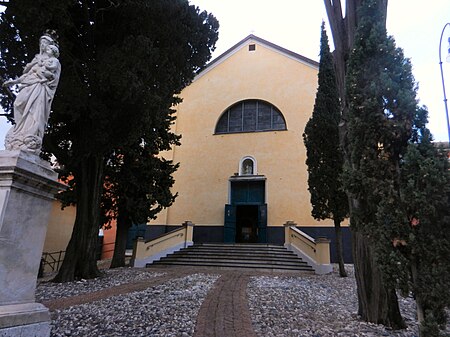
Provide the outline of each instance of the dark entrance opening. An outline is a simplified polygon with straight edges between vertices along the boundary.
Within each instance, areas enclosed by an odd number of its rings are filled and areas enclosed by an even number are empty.
[[[254,243],[258,242],[258,205],[240,205],[236,207],[236,243]]]
[[[224,234],[224,242],[227,243],[267,243],[267,204],[265,204],[265,179],[260,176],[252,176],[250,177],[231,177],[230,180],[231,185],[230,204],[225,205]]]

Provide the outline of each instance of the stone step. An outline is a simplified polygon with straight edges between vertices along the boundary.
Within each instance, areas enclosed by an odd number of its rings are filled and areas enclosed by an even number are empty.
[[[305,265],[305,266],[276,265],[260,264],[238,263],[222,263],[203,261],[180,261],[166,262],[156,261],[146,267],[158,266],[156,267],[165,266],[169,267],[172,266],[191,266],[212,267],[232,269],[237,268],[241,269],[256,270],[280,270],[303,271],[309,271],[313,272],[313,269],[309,266]]]
[[[285,249],[285,247],[283,246],[271,244],[257,243],[199,243],[194,245],[190,247],[227,247],[248,248],[259,248],[257,247],[264,248],[268,248]]]
[[[297,258],[297,256],[290,251],[274,253],[275,252],[257,252],[233,250],[194,250],[196,249],[189,250],[183,249],[172,254],[177,255],[201,255],[206,256],[215,255],[219,255],[234,256],[232,255],[247,257],[260,257],[262,258],[275,256],[279,257],[292,258]]]
[[[210,263],[240,263],[257,264],[280,265],[290,265],[307,266],[306,262],[299,260],[295,260],[271,259],[250,259],[228,258],[224,259],[223,257],[211,257],[205,258],[199,257],[195,258],[183,256],[171,257],[173,256],[169,256],[161,259],[160,258],[160,262],[166,263],[167,262],[181,261],[186,262],[199,262],[204,261]]]
[[[188,248],[184,248],[177,252],[180,253],[188,253],[192,252],[209,254],[210,253],[232,253],[246,255],[254,255],[258,254],[267,256],[268,255],[289,255],[294,254],[287,250],[280,251],[260,250],[240,249],[228,248],[230,249],[217,248],[219,249],[210,248],[206,249]]]
[[[159,267],[164,266],[168,267],[173,266],[192,266],[213,267],[231,269],[235,268],[240,269],[259,270],[302,271],[313,271],[312,267],[292,252],[281,246],[266,244],[233,244],[213,243],[211,244],[195,244],[160,259],[146,266],[148,267],[155,266]]]
[[[272,251],[266,250],[268,251],[260,250],[252,250],[248,249],[248,250],[229,248],[231,249],[216,249],[212,248],[206,249],[199,249],[195,248],[189,249],[184,248],[178,252],[181,252],[179,253],[188,252],[209,253],[216,252],[220,253],[221,252],[226,252],[244,254],[260,254],[271,255],[269,254],[276,255],[284,255],[291,254],[291,252],[286,250],[282,251]]]
[[[296,258],[281,258],[273,257],[269,258],[247,257],[239,256],[213,255],[207,256],[195,255],[170,255],[161,259],[164,261],[171,260],[205,260],[216,261],[220,260],[229,261],[241,261],[243,262],[248,261],[252,263],[254,262],[265,263],[294,263],[306,264],[306,262]]]
[[[281,246],[261,244],[195,244],[187,248],[194,249],[204,250],[215,249],[220,249],[218,250],[225,249],[244,250],[255,251],[284,251],[288,250],[285,247]]]

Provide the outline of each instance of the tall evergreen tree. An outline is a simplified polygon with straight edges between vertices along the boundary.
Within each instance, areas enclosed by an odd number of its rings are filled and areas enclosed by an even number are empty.
[[[345,168],[345,186],[351,197],[358,202],[351,217],[351,227],[363,235],[373,254],[373,263],[379,267],[381,277],[376,281],[365,279],[366,285],[372,282],[384,282],[388,291],[385,298],[397,304],[394,288],[397,279],[407,279],[407,270],[398,255],[392,254],[392,240],[398,236],[406,220],[401,205],[400,163],[406,152],[408,141],[411,136],[413,123],[417,107],[416,96],[416,89],[410,63],[404,56],[401,48],[396,48],[393,38],[388,36],[374,0],[365,0],[360,9],[360,17],[353,50],[349,60],[347,79],[347,97],[349,105],[347,139],[351,150],[350,159]],[[376,310],[379,303],[378,294],[373,293],[366,297],[368,310]],[[355,264],[356,272],[365,274],[366,262],[356,259]],[[382,322],[394,326],[393,322]],[[365,288],[359,287],[358,292]]]
[[[450,255],[450,177],[448,158],[446,151],[441,151],[432,144],[431,134],[426,127],[427,113],[426,109],[417,109],[413,135],[406,154],[401,163],[401,190],[402,204],[406,221],[403,222],[403,227],[399,230],[400,236],[394,240],[397,251],[407,260],[410,272],[410,283],[404,285],[406,289],[409,284],[416,300],[417,314],[420,325],[420,335],[430,337],[444,336],[442,331],[447,321],[446,308],[450,307],[450,266],[448,262]]]
[[[355,270],[358,293],[358,313],[364,320],[375,323],[380,323],[397,328],[404,326],[401,316],[394,288],[383,281],[380,269],[375,259],[375,253],[368,239],[362,231],[352,228],[352,238],[353,254],[355,265],[361,266]],[[335,48],[333,56],[342,111],[339,125],[340,141],[341,147],[344,153],[344,165],[351,166],[352,146],[348,139],[349,125],[349,106],[346,81],[348,71],[348,62],[356,40],[355,33],[361,19],[360,9],[363,4],[364,0],[346,0],[345,5],[345,18],[343,14],[343,8],[340,0],[324,0],[327,13],[332,31]],[[387,0],[378,0],[372,3],[373,10],[377,11],[378,24],[385,28],[387,13]],[[360,206],[359,195],[347,193],[349,200],[350,219],[358,214]]]
[[[330,219],[334,221],[336,237],[336,255],[338,259],[340,276],[347,276],[344,266],[341,223],[348,215],[348,199],[342,188],[340,177],[343,165],[343,155],[339,145],[339,131],[338,126],[340,118],[340,104],[332,58],[330,51],[324,23],[322,22],[321,30],[320,59],[318,78],[318,89],[312,116],[306,125],[303,137],[307,152],[308,180],[309,191],[311,196],[312,212],[313,217],[318,220]]]
[[[164,134],[170,137],[145,137],[125,149],[115,149],[107,163],[105,171],[105,180],[102,207],[103,213],[105,217],[104,224],[109,224],[112,220],[116,220],[116,237],[113,256],[110,268],[125,267],[125,256],[128,230],[134,224],[143,224],[154,218],[162,209],[171,205],[175,198],[170,189],[173,185],[174,181],[172,174],[178,168],[177,164],[158,156],[157,150],[168,150],[172,144],[178,145],[178,137],[164,129]],[[158,143],[152,145],[152,141]]]
[[[385,29],[388,0],[367,1],[363,0],[346,0],[346,17],[342,15],[341,0],[324,0],[333,34],[335,47],[334,58],[342,109],[342,117],[340,123],[340,137],[349,174],[355,164],[368,172],[386,168],[386,180],[378,186],[375,182],[381,175],[368,177],[364,174],[347,177],[353,192],[349,195],[351,219],[364,214],[362,204],[368,202],[358,190],[365,183],[368,191],[370,185],[374,188],[373,203],[380,201],[377,211],[372,208],[371,224],[363,224],[362,228],[352,228],[355,264],[360,266],[356,271],[360,315],[366,320],[399,327],[398,302],[391,297],[393,280],[407,292],[411,283],[417,301],[418,315],[423,336],[439,336],[438,329],[445,320],[443,308],[449,304],[448,265],[449,248],[448,229],[449,218],[448,195],[448,164],[445,158],[438,159],[426,127],[426,110],[417,107],[412,100],[410,66],[401,54],[390,59],[392,63],[403,62],[405,71],[395,71],[391,67],[377,69],[387,91],[397,88],[393,83],[404,83],[406,88],[397,91],[398,99],[375,95],[377,82],[368,76],[372,57],[387,51],[385,43],[378,45],[374,37],[378,34],[375,29],[368,34],[356,37],[355,33],[367,11],[359,11],[365,2],[372,12],[379,30]],[[354,82],[351,89],[346,83],[350,69],[348,61],[357,41],[362,45],[369,38],[366,48],[372,50],[365,57],[371,61],[353,65],[353,71],[360,67],[359,74],[361,82]],[[359,128],[359,139],[365,141],[377,135],[370,127],[372,123],[381,127],[388,137],[368,146],[366,150],[350,141],[348,135]],[[367,124],[363,104],[371,105],[380,100],[384,102],[384,114],[378,113],[379,118]],[[367,103],[361,96],[353,95],[366,81]],[[381,161],[370,169],[368,162],[377,157]],[[409,130],[412,134],[405,154],[405,140]],[[356,114],[351,116],[349,104],[352,98]],[[414,122],[409,125],[408,111],[415,114]],[[360,163],[354,163],[354,150],[360,159]],[[397,173],[393,171],[394,161],[398,161]],[[396,111],[398,105],[404,109],[403,114]],[[406,128],[401,133],[396,127]],[[408,109],[405,102],[411,104]],[[369,128],[365,136],[365,127]],[[368,235],[375,228],[374,234]],[[397,153],[400,160],[395,159]],[[371,94],[369,89],[375,89]]]
[[[39,36],[47,28],[57,29],[60,36],[62,75],[44,143],[45,151],[54,155],[66,174],[73,176],[77,205],[77,213],[72,236],[66,251],[66,257],[55,281],[68,281],[78,278],[91,278],[99,275],[95,257],[95,251],[100,223],[100,203],[107,157],[114,149],[131,144],[142,136],[142,127],[156,121],[163,124],[171,121],[170,108],[179,101],[175,96],[192,80],[195,72],[209,60],[217,38],[218,23],[214,17],[189,4],[188,0],[141,0],[119,1],[100,0],[86,1],[56,0],[19,0],[9,2],[0,20],[0,49],[2,57],[0,72],[1,77],[17,77],[35,49]],[[3,107],[10,108],[10,103],[6,102]],[[8,99],[3,95],[2,102]]]

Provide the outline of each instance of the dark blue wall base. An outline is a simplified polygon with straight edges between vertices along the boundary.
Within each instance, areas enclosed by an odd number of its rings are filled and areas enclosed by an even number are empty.
[[[336,242],[335,227],[298,227],[298,229],[304,232],[313,238],[324,237],[331,240],[330,245],[330,258],[332,263],[337,263]],[[353,263],[352,250],[352,240],[351,231],[349,227],[341,227],[344,262],[347,263]]]
[[[194,226],[193,237],[194,244],[195,243],[220,243],[224,242],[223,231],[224,233],[224,227],[220,226]]]
[[[223,226],[194,226],[193,237],[193,241],[196,243],[219,243],[223,242]],[[144,238],[146,240],[152,240],[164,234],[179,228],[182,226],[151,225],[147,227]]]
[[[223,242],[223,226],[194,226],[193,237],[194,243],[214,243]],[[297,228],[314,238],[325,237],[331,240],[330,245],[330,258],[332,263],[337,263],[336,244],[335,227],[299,227]],[[353,263],[351,239],[351,232],[349,227],[342,227],[343,248],[344,260],[345,263]],[[145,240],[151,240],[163,234],[181,227],[181,226],[152,225],[148,226],[144,236]],[[267,240],[269,244],[284,245],[284,227],[267,227]]]
[[[325,237],[330,240],[330,259],[332,263],[337,263],[336,242],[336,238],[335,231],[334,227],[296,227],[300,230],[312,237],[312,238]],[[353,263],[352,250],[351,236],[351,232],[349,227],[341,227],[342,234],[344,262],[347,263]],[[284,227],[268,227],[268,243],[273,244],[280,245],[284,245]]]

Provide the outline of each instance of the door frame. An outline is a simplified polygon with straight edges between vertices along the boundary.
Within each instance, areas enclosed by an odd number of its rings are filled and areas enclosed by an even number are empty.
[[[257,221],[257,243],[267,243],[267,224],[268,220],[267,213],[267,190],[266,177],[263,175],[254,175],[250,176],[233,176],[229,178],[228,185],[228,202],[225,206],[224,225],[224,243],[235,243],[237,235],[237,206],[256,206],[258,207],[256,223]],[[263,200],[256,202],[237,202],[232,200],[232,184],[240,182],[244,183],[247,182],[259,182],[263,183],[264,192],[263,195]]]

